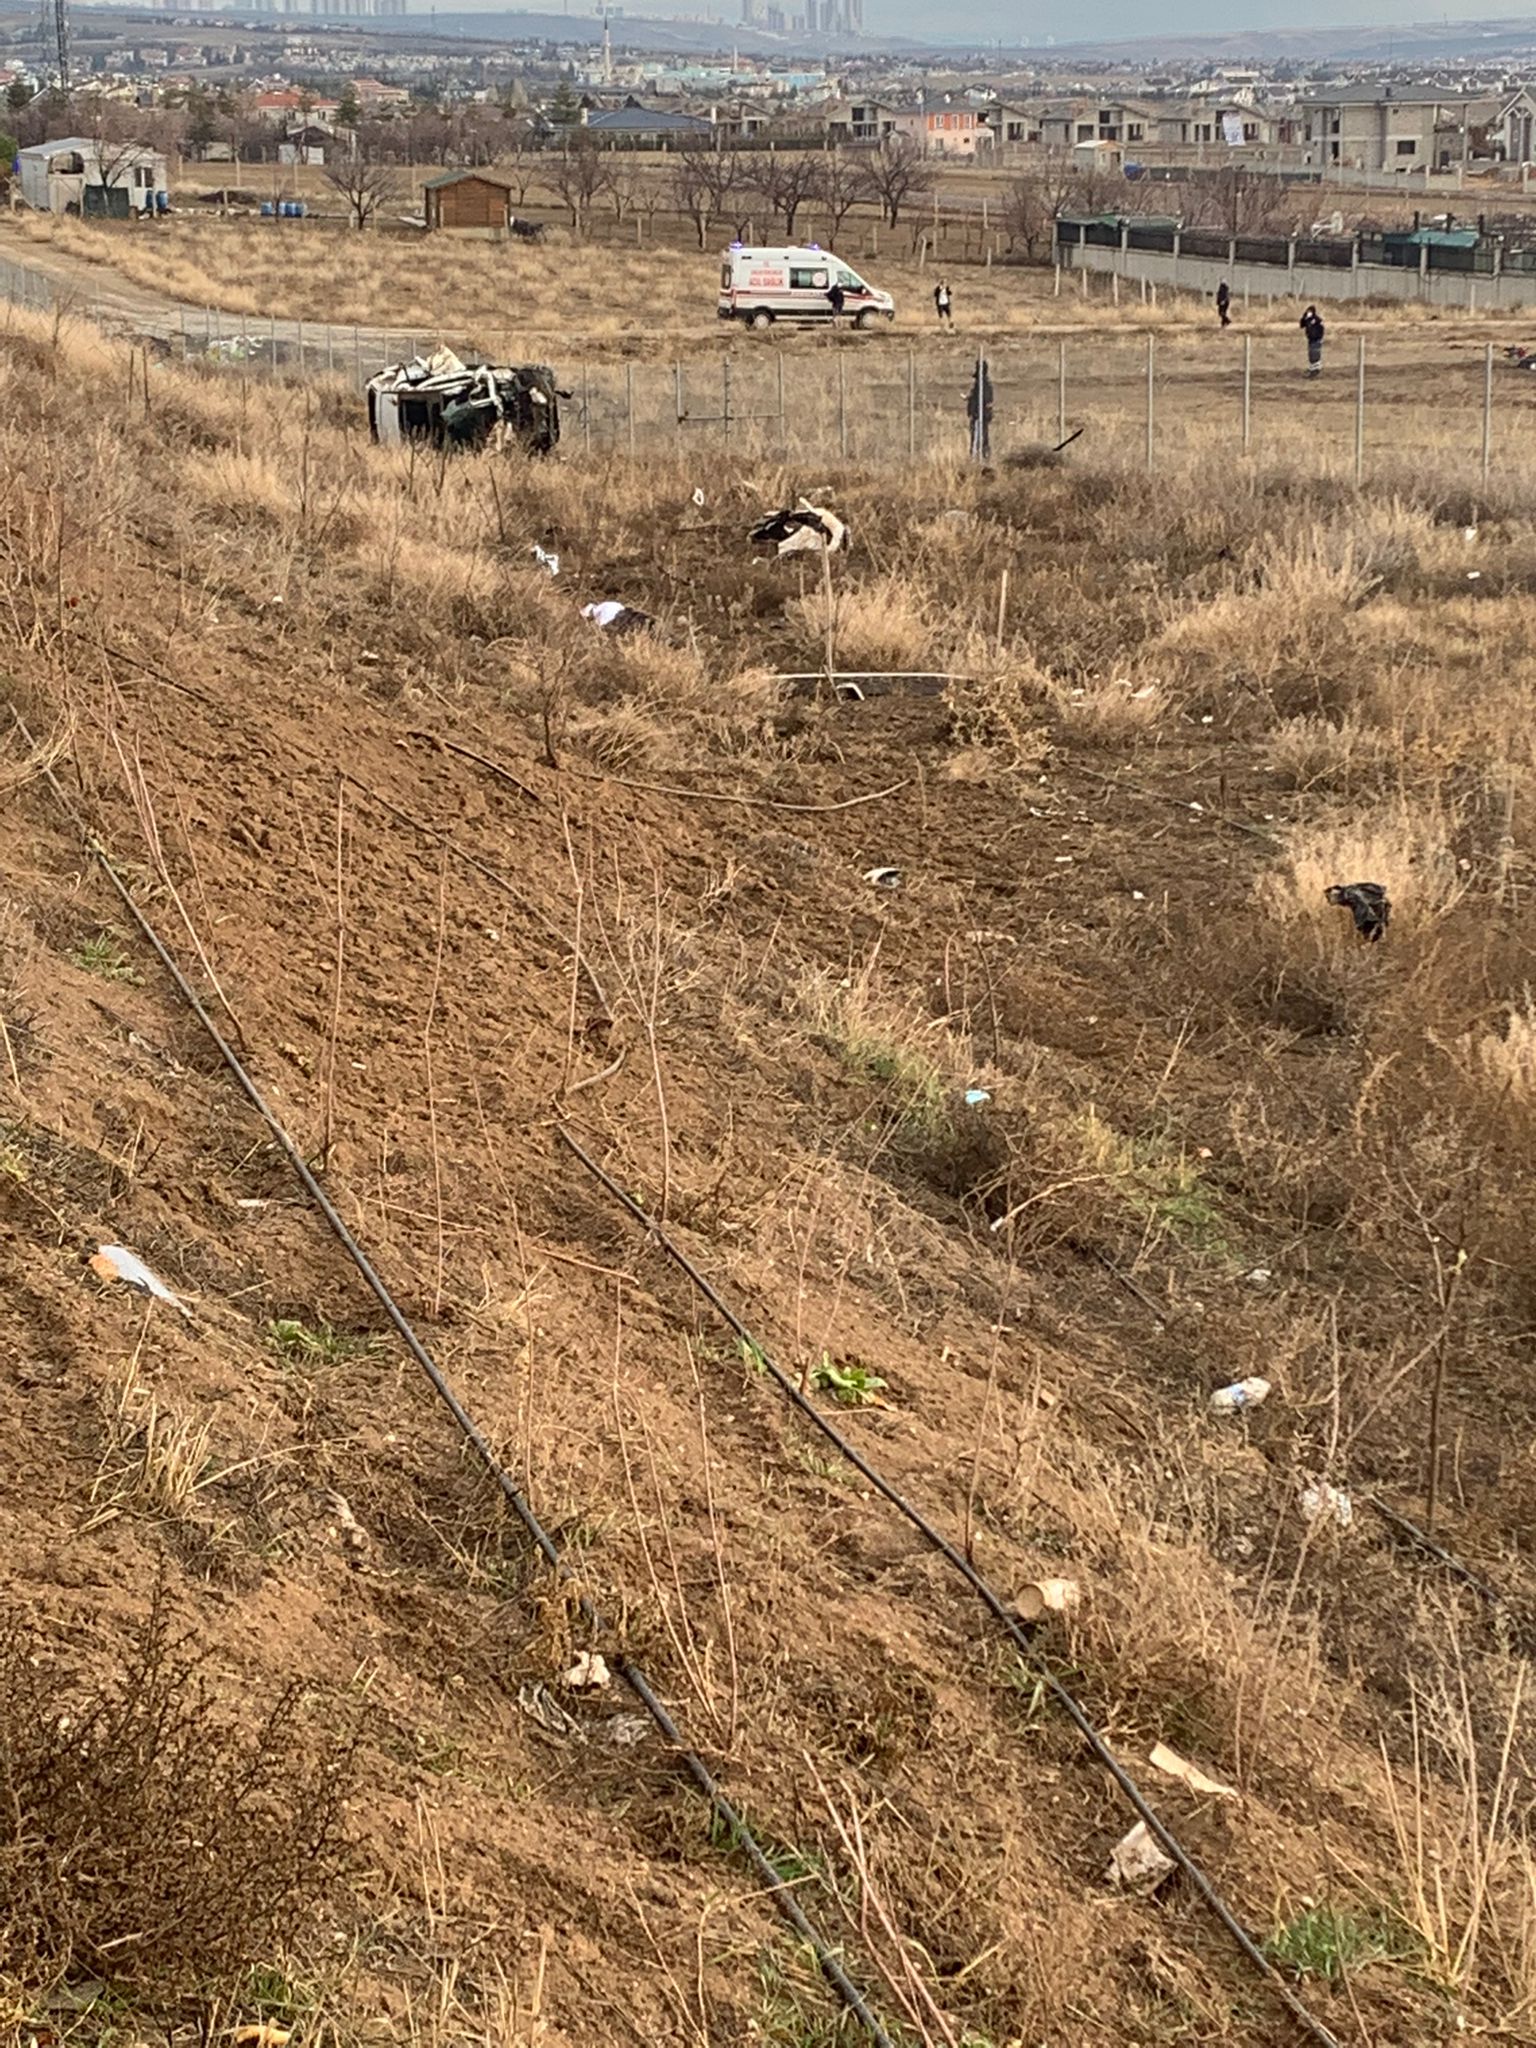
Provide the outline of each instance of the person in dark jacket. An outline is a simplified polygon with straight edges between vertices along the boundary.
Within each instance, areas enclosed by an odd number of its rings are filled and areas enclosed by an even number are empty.
[[[941,325],[952,325],[952,292],[947,280],[940,280],[935,287],[933,295],[937,319]]]
[[[990,459],[990,435],[993,415],[994,395],[989,367],[984,357],[979,357],[967,400],[967,414],[971,430],[971,453],[974,458],[984,462]]]
[[[1222,280],[1218,286],[1215,296],[1215,305],[1221,327],[1225,330],[1230,324],[1230,309],[1231,297],[1230,286],[1226,280]]]
[[[1314,378],[1320,375],[1324,340],[1326,331],[1324,323],[1315,305],[1309,305],[1301,317],[1299,325],[1306,339],[1308,356],[1308,376]]]
[[[838,283],[834,283],[827,294],[831,305],[834,318],[840,318],[844,311],[846,300],[844,288]]]

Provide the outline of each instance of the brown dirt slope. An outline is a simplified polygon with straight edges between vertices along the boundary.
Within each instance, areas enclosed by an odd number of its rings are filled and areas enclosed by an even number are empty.
[[[1103,1883],[1126,1807],[961,1586],[783,1404],[743,1351],[558,1143],[561,1118],[673,1232],[854,1439],[1007,1590],[1069,1572],[1084,1600],[1040,1645],[1238,1908],[1345,2039],[1418,2043],[1488,2019],[1519,2030],[1532,1988],[1521,1683],[1532,1465],[1517,1009],[1527,960],[1518,719],[1532,616],[1529,514],[1483,507],[1482,587],[1468,595],[1454,491],[1368,503],[1279,477],[1140,497],[1109,476],[850,476],[836,630],[847,667],[952,668],[963,681],[834,704],[785,694],[765,671],[813,666],[823,641],[815,567],[750,558],[744,528],[805,479],[722,465],[699,514],[679,473],[439,465],[365,449],[339,394],[263,416],[243,391],[166,371],[111,419],[81,411],[125,361],[85,334],[16,327],[5,338],[7,688],[61,782],[243,1047],[253,1073],[590,1590],[878,2002],[916,2041],[1286,2041],[1280,2009],[1179,1881],[1140,1899]],[[210,1727],[250,1728],[293,1685],[282,1739],[321,1785],[345,1779],[347,1872],[239,1940],[201,1838],[179,1845],[184,1892],[143,1857],[104,1904],[61,1858],[56,1921],[0,1957],[20,2017],[62,1977],[110,1985],[110,2012],[296,2019],[310,2039],[809,2043],[838,2037],[815,1976],[624,1694],[561,1685],[585,1634],[124,916],[16,734],[5,740],[0,1442],[11,1478],[3,1598],[33,1661],[75,1694],[134,1672],[155,1598],[205,1655],[210,1704],[176,1771],[235,1803]],[[1362,1502],[1372,1488],[1417,1517],[1435,1366],[1442,1365],[1440,1534],[1509,1597],[1497,1611],[1393,1540]],[[1309,879],[1371,857],[1399,903],[1388,945],[1359,948]],[[190,1305],[185,1318],[90,1271],[99,1243],[130,1246]],[[607,642],[575,607],[613,593],[660,613],[661,641]],[[1161,1740],[1240,1790],[1235,1803],[1157,1777],[1145,1759]],[[55,1779],[34,1769],[6,1863],[55,1826]],[[1362,1503],[1346,1531],[1301,1514],[1302,1483],[1326,1474]],[[1276,1389],[1251,1419],[1213,1420],[1209,1390],[1252,1372]],[[253,1787],[268,1832],[300,1834],[306,1814]],[[558,583],[528,566],[535,538],[564,554]]]

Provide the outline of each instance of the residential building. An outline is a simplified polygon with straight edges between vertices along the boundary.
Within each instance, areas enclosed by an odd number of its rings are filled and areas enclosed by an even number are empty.
[[[665,147],[712,139],[715,133],[714,123],[707,117],[670,109],[648,108],[631,99],[622,106],[608,109],[582,108],[582,127],[594,140],[617,145]]]
[[[1474,130],[1497,119],[1498,103],[1481,97],[1384,88],[1376,90],[1348,87],[1311,94],[1301,102],[1302,140],[1314,163],[1372,172],[1437,171],[1471,159]]]
[[[997,100],[982,108],[982,118],[991,132],[994,144],[1001,148],[1039,146],[1043,143],[1042,119],[1038,111]]]
[[[1161,110],[1154,105],[1117,99],[1078,99],[1046,106],[1040,116],[1041,141],[1047,149],[1065,150],[1086,144],[1107,143],[1130,147],[1145,144],[1158,136]]]
[[[408,109],[410,102],[410,92],[404,87],[385,84],[374,78],[355,78],[351,83],[351,90],[362,115],[379,115]]]
[[[876,144],[895,131],[898,110],[894,103],[867,97],[858,99],[841,99],[832,102],[822,111],[828,140],[835,143]]]
[[[993,138],[978,108],[946,95],[925,99],[915,107],[896,109],[893,122],[894,132],[908,137],[917,143],[925,155],[974,158],[979,150],[990,148]]]
[[[1536,161],[1536,98],[1529,88],[1522,86],[1500,108],[1494,128],[1492,140],[1507,163],[1526,164]]]

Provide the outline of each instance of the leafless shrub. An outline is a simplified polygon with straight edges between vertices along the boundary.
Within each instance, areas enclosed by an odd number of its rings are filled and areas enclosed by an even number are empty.
[[[240,1728],[218,1705],[203,1657],[174,1629],[164,1594],[158,1590],[150,1611],[107,1676],[92,1682],[64,1667],[50,1641],[14,1615],[0,1631],[0,1972],[25,1986],[80,1969],[138,1988],[159,2003],[183,1993],[222,1989],[312,1932],[313,1915],[349,1863],[343,1816],[352,1763],[352,1740],[311,1726],[297,1684],[282,1692],[253,1727]]]

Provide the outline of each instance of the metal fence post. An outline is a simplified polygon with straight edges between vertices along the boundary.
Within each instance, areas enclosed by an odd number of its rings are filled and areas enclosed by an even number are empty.
[[[731,436],[732,416],[732,368],[730,355],[726,354],[722,358],[722,417],[723,440],[728,444]]]
[[[591,448],[591,404],[590,367],[584,363],[582,374],[583,446],[588,453]]]
[[[328,322],[326,328],[326,368],[328,374],[333,374],[335,366],[334,355],[334,327]]]
[[[683,365],[679,362],[674,365],[675,409],[675,422],[677,435],[680,442],[685,415],[685,390]]]
[[[627,437],[629,455],[633,459],[636,449],[636,430],[634,396],[634,367],[632,361],[627,361],[625,368]]]
[[[840,453],[843,459],[847,458],[848,448],[845,359],[844,354],[840,349],[837,355],[837,386],[839,441]]]
[[[1251,450],[1252,396],[1252,335],[1244,335],[1244,353],[1242,399],[1242,450],[1246,454]]]
[[[1362,333],[1358,340],[1354,475],[1357,485],[1363,480],[1364,466],[1365,373],[1366,367],[1365,338]]]
[[[353,337],[353,352],[354,378],[360,390],[363,385],[360,331],[358,326],[354,324]]]
[[[302,379],[305,373],[304,328],[303,323],[300,319],[296,324],[296,348],[299,374]]]
[[[788,450],[788,434],[786,402],[784,354],[781,347],[776,352],[777,407],[779,430],[779,442],[781,449]]]
[[[179,309],[179,330],[181,346],[181,357],[184,362],[188,354],[185,305]]]
[[[1147,339],[1146,382],[1146,466],[1149,472],[1153,469],[1155,452],[1155,411],[1154,396],[1155,374],[1155,337],[1149,333]]]
[[[909,344],[907,370],[908,454],[910,459],[915,460],[917,453],[917,368],[915,347]]]
[[[270,374],[275,377],[277,373],[277,355],[276,320],[275,315],[269,315]]]
[[[1067,344],[1064,337],[1059,340],[1058,363],[1058,443],[1065,442],[1067,434]]]
[[[1491,467],[1494,351],[1494,343],[1486,343],[1481,461],[1481,477],[1485,488],[1489,482]]]

